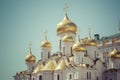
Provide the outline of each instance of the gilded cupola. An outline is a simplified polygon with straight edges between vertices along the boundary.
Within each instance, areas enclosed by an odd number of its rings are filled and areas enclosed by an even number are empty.
[[[97,42],[93,39],[91,37],[90,32],[90,28],[89,30],[89,35],[87,39],[86,40],[86,45],[93,46],[97,46]]]
[[[62,38],[62,42],[74,42],[74,40],[72,36],[70,36],[67,32],[66,35]]]
[[[80,51],[85,52],[86,50],[85,45],[82,39],[81,41],[79,36],[78,34],[78,39],[77,43],[74,44],[72,48],[73,52],[82,52]]]
[[[110,58],[115,59],[120,59],[120,51],[116,48],[114,48],[113,51],[112,50],[109,54]]]
[[[35,62],[36,61],[36,57],[32,54],[31,49],[30,47],[30,53],[25,57],[25,61],[28,62]]]
[[[51,47],[51,43],[47,40],[47,35],[45,35],[45,40],[41,43],[40,47],[43,48],[50,48]]]
[[[77,28],[76,24],[71,21],[70,20],[67,15],[67,13],[66,13],[64,18],[61,22],[57,24],[57,34],[69,32],[76,33],[77,29]]]

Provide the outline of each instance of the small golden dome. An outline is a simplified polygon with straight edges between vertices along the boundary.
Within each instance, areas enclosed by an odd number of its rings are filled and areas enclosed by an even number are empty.
[[[68,14],[66,14],[63,20],[58,24],[57,25],[57,32],[58,34],[63,33],[69,32],[76,33],[77,29],[76,24],[75,24],[69,20],[68,16],[66,15]]]
[[[35,62],[36,60],[36,58],[31,52],[26,56],[25,61],[28,62]]]
[[[97,46],[97,42],[93,39],[92,38],[88,38],[86,41],[86,45],[93,46]]]
[[[74,42],[73,37],[68,35],[69,34],[67,34],[63,37],[62,42]]]
[[[83,40],[80,40],[80,35],[78,35],[78,39],[77,43],[74,44],[72,48],[73,52],[82,52],[80,51],[85,52],[86,51],[85,44],[84,45]]]
[[[85,43],[87,44],[85,45],[93,46],[97,46],[97,42],[93,39],[92,39],[90,34],[91,30],[89,27],[89,35]]]
[[[120,51],[115,48],[114,48],[112,52],[109,53],[109,56],[113,59],[120,59]]]
[[[80,51],[85,52],[86,50],[85,46],[82,40],[81,42],[80,40],[75,44],[74,44],[72,48],[73,50],[73,52],[82,52]]]
[[[51,43],[47,40],[47,32],[45,32],[45,40],[41,43],[40,47],[43,48],[50,48],[51,47]]]
[[[41,44],[41,46],[39,47],[43,48],[41,47],[46,48],[50,48],[51,47],[51,43],[47,40],[44,40]]]

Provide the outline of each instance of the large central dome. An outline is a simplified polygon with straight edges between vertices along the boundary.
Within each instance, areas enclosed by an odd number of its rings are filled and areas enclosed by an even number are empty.
[[[69,32],[76,33],[77,29],[77,28],[76,24],[71,21],[70,20],[67,15],[67,13],[64,18],[61,22],[57,24],[57,34]]]

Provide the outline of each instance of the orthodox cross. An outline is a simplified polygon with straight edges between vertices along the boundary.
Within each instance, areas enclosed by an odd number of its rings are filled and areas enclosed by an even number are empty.
[[[66,3],[64,9],[65,15],[67,12],[68,7],[69,8],[67,4]]]
[[[45,40],[47,40],[47,30],[44,32],[45,36]]]
[[[91,36],[91,28],[88,28],[89,36],[90,38]]]
[[[32,44],[30,40],[29,44],[30,54],[31,52],[31,48]]]

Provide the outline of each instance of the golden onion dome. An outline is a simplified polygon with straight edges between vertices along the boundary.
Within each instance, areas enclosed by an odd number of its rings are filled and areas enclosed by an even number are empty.
[[[84,52],[86,51],[86,50],[85,46],[82,40],[80,42],[80,38],[77,43],[73,45],[72,50],[73,48],[73,52],[82,52],[80,51]]]
[[[50,48],[51,47],[51,43],[47,40],[47,32],[45,32],[45,40],[41,43],[40,47],[43,48]]]
[[[74,42],[73,37],[68,35],[67,33],[62,39],[62,42]]]
[[[76,23],[75,25],[71,20],[70,22],[70,20],[67,15],[67,13],[64,18],[61,22],[57,24],[57,32],[58,34],[63,33],[69,32],[76,33],[77,29]]]
[[[72,48],[73,52],[82,52],[80,51],[85,52],[86,50],[85,45],[81,39],[80,41],[80,35],[78,35],[78,39],[77,43],[74,44]]]
[[[35,62],[36,61],[36,57],[32,54],[31,50],[30,53],[26,56],[25,61],[28,62]]]
[[[86,45],[93,46],[97,46],[97,42],[93,39],[92,38],[88,38],[86,41]]]
[[[90,28],[89,30],[89,35],[85,43],[87,44],[85,45],[93,46],[97,46],[97,42],[93,39],[91,37],[90,32]]]
[[[40,47],[43,48],[50,48],[51,47],[51,43],[47,40],[45,40],[41,43]]]
[[[115,59],[120,59],[120,51],[115,48],[114,47],[113,52],[112,50],[109,54],[110,58]]]

